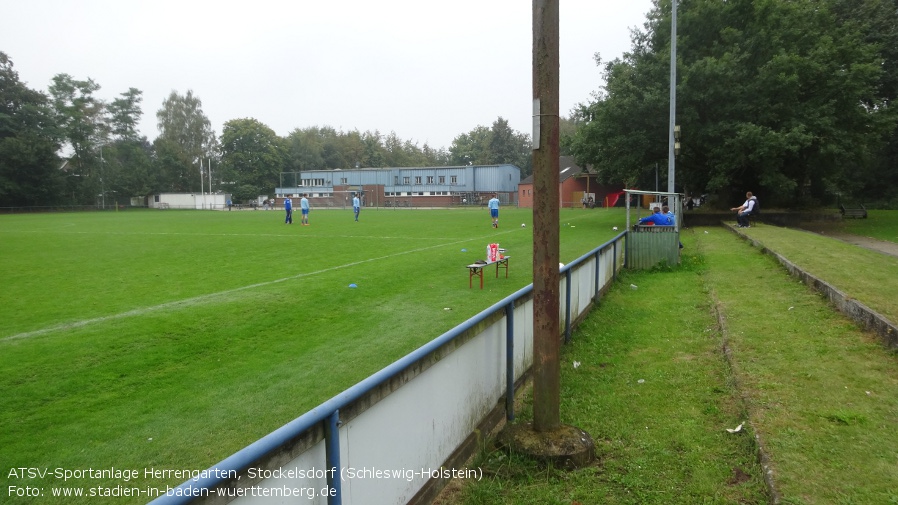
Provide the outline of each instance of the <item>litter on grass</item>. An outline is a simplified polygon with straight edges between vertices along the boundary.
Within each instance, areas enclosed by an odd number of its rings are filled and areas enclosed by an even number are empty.
[[[725,430],[729,433],[737,433],[741,431],[743,427],[744,423],[740,423],[737,427],[733,429],[728,428]]]

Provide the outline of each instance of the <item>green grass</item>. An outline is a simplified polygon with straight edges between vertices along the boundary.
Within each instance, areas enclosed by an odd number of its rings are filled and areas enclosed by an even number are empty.
[[[898,445],[898,356],[884,350],[877,336],[860,331],[855,324],[833,310],[820,295],[812,292],[776,267],[770,257],[760,255],[745,244],[734,244],[715,233],[708,241],[709,279],[726,313],[730,340],[749,403],[753,427],[762,433],[773,459],[773,470],[786,503],[898,503],[898,469],[893,448]],[[816,236],[775,229],[757,228],[777,236],[776,245],[792,241],[823,254],[838,244],[817,247]],[[840,253],[860,263],[867,260],[868,251],[856,247]],[[882,270],[855,271],[855,276],[880,278]],[[845,265],[837,264],[821,275],[827,280]],[[853,295],[852,288],[844,288],[842,276],[836,286]],[[893,287],[880,284],[880,297]],[[890,261],[887,256],[879,255],[882,268]]]
[[[0,216],[0,278],[5,279],[0,301],[0,459],[7,467],[92,468],[206,468],[275,429],[531,282],[532,243],[530,210],[502,208],[500,229],[492,230],[486,210],[365,210],[357,224],[349,211],[312,210],[309,227],[283,225],[283,212],[140,211]],[[614,236],[624,218],[621,210],[562,210],[561,261],[571,261]],[[498,242],[512,256],[508,279],[486,277],[483,290],[469,288],[465,265],[483,257],[488,242]],[[176,485],[179,480],[140,481],[140,485]],[[54,479],[38,479],[29,483],[50,487]]]
[[[206,468],[531,282],[532,243],[530,211],[502,208],[502,228],[493,231],[485,210],[366,210],[357,224],[348,211],[312,211],[311,227],[284,226],[282,212],[196,212],[156,211],[0,216],[0,427],[1,488],[22,481],[9,477],[8,468]],[[721,227],[686,232],[683,267],[627,274],[579,328],[562,352],[562,421],[585,429],[595,437],[600,457],[596,465],[573,473],[548,469],[486,449],[475,463],[484,469],[484,481],[464,487],[459,503],[562,504],[585,503],[767,503],[753,434],[764,441],[785,504],[898,503],[898,469],[893,451],[898,444],[898,358],[796,281],[774,261]],[[752,237],[894,320],[895,265],[885,256],[822,237],[766,225],[746,230]],[[621,211],[565,209],[561,217],[561,259],[565,264],[612,237],[624,218]],[[465,264],[481,257],[487,242],[499,242],[512,257],[508,279],[486,276],[483,290],[469,288]],[[138,480],[138,486],[176,485],[180,480]],[[748,420],[748,429],[737,435],[724,431]],[[722,355],[724,342],[732,349],[732,369]],[[23,483],[50,487],[55,479],[35,479]],[[3,503],[30,503],[29,499],[3,496]],[[525,421],[530,411],[527,397],[518,417]],[[715,309],[722,313],[726,326],[718,328]]]
[[[575,332],[571,343],[562,349],[562,422],[585,429],[596,441],[597,460],[594,465],[571,472],[544,468],[514,455],[509,462],[502,452],[485,451],[474,464],[483,466],[489,478],[465,486],[458,504],[623,504],[766,503],[760,469],[755,458],[752,439],[744,432],[733,436],[724,430],[735,427],[746,418],[719,348],[721,339],[711,312],[712,303],[703,282],[703,256],[690,253],[684,256],[684,267],[666,272],[628,272]],[[520,412],[522,421],[528,419],[531,411],[529,394]],[[686,239],[687,250],[694,251],[695,242]]]
[[[823,298],[795,280],[772,259],[720,227],[686,233],[683,267],[667,271],[627,273],[574,333],[571,344],[562,349],[562,422],[583,428],[596,439],[598,459],[593,466],[571,472],[548,469],[517,456],[510,457],[488,446],[471,464],[483,468],[486,477],[480,482],[467,481],[456,495],[443,503],[474,504],[622,504],[769,503],[753,434],[763,442],[782,504],[898,504],[898,470],[894,449],[898,444],[898,355],[884,349],[876,336],[863,332],[831,308]],[[769,232],[765,238],[796,242],[793,246],[810,251],[820,248],[811,234],[764,226],[749,230]],[[867,251],[857,248],[842,251],[845,256],[863,258]],[[749,422],[740,434],[725,432],[744,421]],[[526,421],[530,398],[525,396],[521,417]],[[723,346],[730,348],[730,361],[724,358]],[[877,269],[865,276],[880,276]]]
[[[844,292],[873,309],[892,321],[898,321],[898,267],[898,257],[891,256],[865,249],[820,235],[766,225],[762,225],[743,230],[742,232],[783,256],[806,271],[834,285]]]
[[[890,210],[868,210],[868,219],[845,219],[843,222],[843,228],[847,232],[893,242],[898,242],[898,211]]]
[[[868,218],[862,219],[842,219],[838,216],[838,212],[832,212],[834,219],[820,222],[812,222],[815,228],[823,228],[844,233],[848,233],[898,243],[898,210],[868,210]]]

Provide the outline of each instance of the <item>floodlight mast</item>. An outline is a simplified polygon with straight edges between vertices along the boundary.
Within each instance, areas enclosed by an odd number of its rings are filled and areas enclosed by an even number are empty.
[[[669,125],[669,152],[668,175],[668,186],[667,193],[675,193],[675,156],[676,158],[675,145],[676,99],[676,50],[677,28],[677,0],[672,0],[672,14],[671,18],[672,28],[671,42],[670,65],[670,102]]]

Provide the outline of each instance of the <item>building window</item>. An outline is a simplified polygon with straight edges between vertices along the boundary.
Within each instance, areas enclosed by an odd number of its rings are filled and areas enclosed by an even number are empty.
[[[445,184],[445,176],[439,176],[439,184]]]
[[[416,176],[415,179],[415,184],[418,185],[422,184],[422,180],[421,176]]]
[[[340,181],[340,183],[345,185],[346,183],[347,185],[347,178],[341,178]]]
[[[409,185],[410,183],[410,177],[406,176],[403,179],[403,184],[405,185]]]
[[[434,182],[434,177],[432,176],[427,176],[427,184],[433,184]]]
[[[457,184],[457,176],[454,176],[454,175],[450,177],[450,184]]]

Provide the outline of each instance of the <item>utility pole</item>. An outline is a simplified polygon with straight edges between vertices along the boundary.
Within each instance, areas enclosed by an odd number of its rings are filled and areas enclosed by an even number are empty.
[[[559,153],[559,0],[533,0],[533,120],[534,124],[533,169],[534,182],[533,233],[534,352],[533,379],[534,432],[546,432],[554,430],[560,425],[560,359],[559,228]]]
[[[533,0],[533,162],[534,166],[533,251],[533,422],[529,424],[507,424],[499,436],[499,443],[516,451],[551,463],[560,468],[578,468],[588,465],[594,458],[594,442],[589,434],[580,429],[560,423],[560,333],[559,196],[559,0]]]

